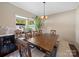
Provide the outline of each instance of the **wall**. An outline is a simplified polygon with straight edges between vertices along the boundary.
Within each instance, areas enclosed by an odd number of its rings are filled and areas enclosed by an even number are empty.
[[[0,26],[6,26],[14,28],[16,28],[16,17],[15,16],[16,14],[24,17],[32,17],[34,14],[31,13],[17,7],[8,3],[4,2],[5,3],[1,2],[0,3]]]
[[[70,10],[72,11],[68,11],[57,14],[49,16],[45,23],[45,27],[51,28],[52,29],[56,29],[57,30],[57,34],[59,34],[60,39],[63,39],[71,41],[75,41],[75,10]]]
[[[76,31],[75,29],[76,33],[76,45],[78,48],[79,50],[79,6],[76,10]]]

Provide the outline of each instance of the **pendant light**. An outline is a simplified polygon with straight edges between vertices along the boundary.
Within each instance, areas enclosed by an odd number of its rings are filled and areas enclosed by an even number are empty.
[[[45,15],[45,3],[47,2],[43,2],[44,6],[44,15],[42,16],[41,17],[42,20],[45,20],[49,17]]]

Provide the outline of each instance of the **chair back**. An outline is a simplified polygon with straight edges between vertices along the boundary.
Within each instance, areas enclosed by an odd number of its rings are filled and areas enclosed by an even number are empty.
[[[18,29],[16,30],[15,31],[15,36],[18,38],[22,36],[22,31]]]
[[[29,46],[29,43],[24,41],[22,41],[18,39],[17,40],[17,44],[19,52],[21,57],[31,57],[31,50]]]
[[[42,30],[39,30],[39,33],[42,34]]]
[[[33,31],[33,34],[32,34],[34,38],[37,34],[38,35],[39,32],[37,31]]]
[[[33,38],[32,37],[32,32],[25,32],[25,39]]]
[[[50,34],[56,35],[56,30],[50,30]]]

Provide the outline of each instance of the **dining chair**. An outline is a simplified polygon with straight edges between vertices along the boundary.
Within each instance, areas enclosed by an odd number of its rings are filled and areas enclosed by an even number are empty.
[[[42,34],[42,30],[39,30],[39,34]]]
[[[18,29],[16,31],[15,29],[15,34],[16,38],[18,38],[22,36],[22,31]]]
[[[29,42],[23,42],[19,40],[18,41],[16,44],[18,48],[20,56],[21,57],[31,57],[32,56],[31,53],[31,49],[29,45]]]
[[[56,35],[56,30],[50,30],[50,34]]]
[[[25,38],[27,39],[32,38],[32,32],[25,32]]]
[[[33,36],[34,38],[37,34],[38,35],[39,32],[37,31],[33,31]]]

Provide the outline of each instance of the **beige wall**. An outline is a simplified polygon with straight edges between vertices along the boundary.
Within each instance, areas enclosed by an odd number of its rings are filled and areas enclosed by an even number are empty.
[[[57,30],[57,34],[59,34],[60,39],[63,39],[71,41],[75,41],[75,10],[71,10],[73,11],[69,11],[57,14],[49,16],[50,17],[46,20],[45,25],[45,27],[48,27],[52,29],[56,29]]]
[[[79,45],[79,6],[76,10],[76,41]]]
[[[79,52],[79,5],[78,8],[76,10],[76,20],[75,25],[76,23],[75,29],[76,40],[75,38],[76,41],[75,46],[76,46]]]
[[[30,17],[35,16],[33,14],[24,10],[12,5],[8,3],[1,3],[0,1],[0,26],[6,26],[14,28],[16,27],[16,20],[15,16],[16,14],[22,16],[26,17]]]

